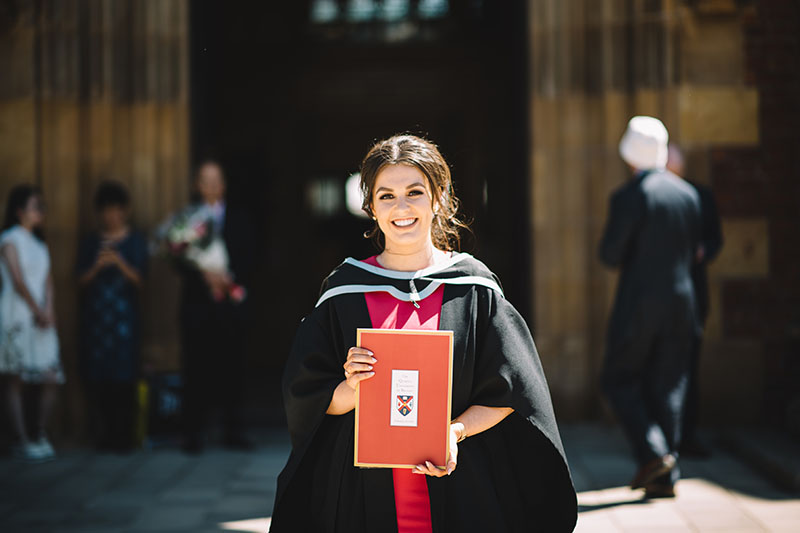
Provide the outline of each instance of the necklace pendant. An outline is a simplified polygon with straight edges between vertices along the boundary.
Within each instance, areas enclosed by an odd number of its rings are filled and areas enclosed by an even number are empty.
[[[418,302],[420,299],[419,294],[414,283],[413,279],[409,280],[410,290],[410,297],[411,301],[415,307],[419,310],[420,306]]]

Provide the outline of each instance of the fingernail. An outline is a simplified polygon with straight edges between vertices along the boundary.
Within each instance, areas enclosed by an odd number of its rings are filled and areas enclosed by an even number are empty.
[[[373,367],[369,365],[368,366],[368,370],[372,370]]]
[[[368,350],[367,349],[367,353],[371,356],[375,355],[374,354],[372,351]]]
[[[370,375],[374,375],[376,373],[373,371],[369,372],[366,374]]]
[[[372,358],[372,362],[373,364],[377,362],[377,358],[376,360],[373,356]]]

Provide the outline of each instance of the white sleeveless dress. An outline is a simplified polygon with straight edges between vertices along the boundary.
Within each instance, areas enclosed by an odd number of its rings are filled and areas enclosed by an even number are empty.
[[[9,268],[5,260],[0,258],[0,345],[0,373],[18,375],[24,382],[37,383],[49,382],[63,383],[65,379],[59,356],[59,341],[55,327],[39,328],[35,323],[33,314],[27,304],[14,288]],[[46,298],[46,283],[50,268],[50,255],[46,245],[23,227],[16,225],[0,234],[0,249],[7,244],[13,245],[16,249],[23,278],[29,292],[38,305],[43,306]]]

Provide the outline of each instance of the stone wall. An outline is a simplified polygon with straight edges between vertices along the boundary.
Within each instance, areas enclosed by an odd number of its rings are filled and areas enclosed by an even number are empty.
[[[111,2],[100,0],[16,0],[5,3],[0,13],[0,135],[0,195],[4,204],[10,187],[25,182],[41,186],[47,205],[47,241],[52,256],[62,355],[69,379],[62,396],[62,416],[54,417],[69,435],[80,434],[83,409],[77,370],[76,335],[77,290],[74,271],[79,236],[94,227],[93,195],[95,186],[104,179],[115,179],[128,185],[132,196],[133,225],[147,232],[169,212],[188,198],[188,2],[184,0],[124,0]],[[144,295],[144,357],[162,365],[175,366],[177,347],[174,331],[175,303],[174,279],[156,262]]]
[[[800,115],[800,7],[796,1],[759,1],[756,9],[748,10],[743,19],[743,77],[747,85],[757,90],[759,103],[757,116],[758,142],[755,146],[716,146],[708,158],[710,180],[717,195],[728,242],[724,254],[712,270],[715,282],[713,305],[719,310],[709,336],[714,339],[708,349],[712,354],[704,368],[706,379],[723,370],[734,391],[755,393],[752,376],[760,378],[760,394],[753,401],[723,402],[709,390],[704,399],[711,416],[737,417],[739,412],[800,433],[800,277],[800,243],[797,234],[800,224],[800,162],[800,136],[797,131]]]
[[[710,269],[711,310],[702,360],[701,416],[705,422],[751,422],[783,413],[789,396],[779,369],[793,365],[790,346],[797,346],[797,246],[788,233],[798,226],[796,136],[791,123],[797,120],[797,5],[790,2],[755,2],[716,0],[625,0],[583,1],[530,0],[531,113],[533,290],[536,335],[559,410],[566,419],[599,415],[598,383],[603,354],[606,323],[614,292],[615,274],[604,269],[595,254],[606,216],[608,194],[628,177],[616,149],[628,118],[639,113],[661,117],[672,137],[687,153],[687,178],[711,185],[719,204],[725,241],[724,249]]]

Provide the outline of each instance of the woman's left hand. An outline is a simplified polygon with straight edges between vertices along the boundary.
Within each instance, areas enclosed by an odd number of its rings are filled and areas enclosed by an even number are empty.
[[[437,477],[442,477],[446,475],[450,475],[455,469],[457,465],[458,447],[458,442],[464,430],[464,426],[461,422],[450,423],[450,448],[447,461],[447,465],[445,469],[440,468],[428,461],[423,464],[416,465],[411,472],[421,474]]]

